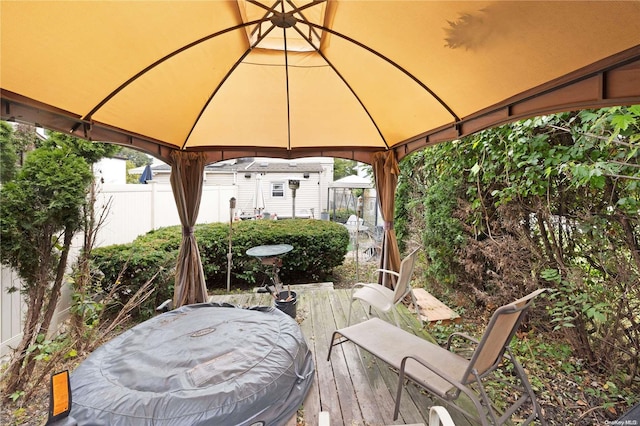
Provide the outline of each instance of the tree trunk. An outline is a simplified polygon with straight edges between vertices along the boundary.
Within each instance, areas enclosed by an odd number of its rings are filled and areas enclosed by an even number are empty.
[[[564,263],[562,257],[559,257],[557,249],[553,232],[547,229],[547,216],[542,209],[538,209],[536,214],[538,221],[538,225],[540,229],[540,233],[539,237],[545,249],[549,262],[553,264],[557,264],[561,269],[565,269]],[[550,241],[550,236],[551,238],[554,241]]]
[[[18,346],[15,351],[7,371],[7,384],[5,398],[6,398],[16,391],[21,389],[24,384],[28,381],[28,377],[24,372],[28,364],[24,364],[27,356],[27,349],[35,342],[37,335],[37,327],[43,303],[44,295],[46,289],[33,283],[27,292],[28,296],[28,308],[23,329],[23,336]]]
[[[57,267],[55,280],[51,290],[48,302],[40,328],[40,332],[46,335],[48,334],[52,319],[60,296],[62,284],[64,279],[70,248],[74,233],[70,227],[67,227],[64,232],[64,239],[63,248]]]
[[[77,273],[74,282],[74,292],[81,301],[85,300],[91,282],[90,271],[90,256],[94,246],[98,230],[104,220],[110,201],[103,209],[101,214],[97,217],[95,213],[96,195],[96,184],[95,181],[89,187],[88,203],[83,206],[84,228],[83,237],[84,235],[83,246],[77,260]],[[83,351],[86,343],[86,339],[82,338],[87,330],[85,323],[85,316],[82,310],[76,310],[72,309],[70,317],[71,331],[75,336],[77,343],[77,351]]]
[[[29,347],[36,343],[37,337],[41,330],[39,326],[46,294],[49,284],[49,272],[51,268],[51,242],[54,237],[46,232],[38,240],[40,259],[37,275],[32,282],[25,282],[27,298],[26,302],[28,307],[23,328],[23,335],[7,370],[7,378],[6,397],[19,390],[27,383],[35,365],[33,354],[27,360],[27,351]]]
[[[582,358],[587,360],[591,366],[595,366],[598,362],[598,358],[594,353],[591,346],[588,332],[587,332],[585,323],[583,319],[580,315],[577,315],[573,322],[574,327],[565,329],[565,331],[577,357]]]

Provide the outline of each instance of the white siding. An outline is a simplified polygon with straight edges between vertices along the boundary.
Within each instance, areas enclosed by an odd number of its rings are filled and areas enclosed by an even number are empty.
[[[293,205],[293,190],[289,188],[288,183],[289,175],[282,173],[272,173],[264,177],[264,185],[267,189],[265,200],[266,205],[265,210],[274,213],[281,217],[291,217]],[[295,206],[297,216],[306,214],[310,215],[313,209],[315,218],[319,218],[321,203],[321,194],[319,190],[320,173],[310,173],[309,178],[299,178],[300,186],[296,191]],[[279,198],[273,197],[271,193],[271,182],[284,182],[284,198]]]
[[[261,175],[261,189],[265,206],[264,210],[272,215],[276,213],[278,217],[291,217],[293,206],[293,192],[288,185],[288,180],[292,177],[290,173],[280,173],[270,172]],[[318,219],[322,210],[326,209],[328,183],[324,173],[312,172],[309,177],[295,176],[300,181],[300,187],[296,191],[295,206],[297,218],[303,215],[311,215],[313,208],[313,216]],[[238,175],[238,209],[250,215],[253,210],[256,193],[256,173],[250,173],[249,179],[243,173]],[[284,197],[273,197],[272,192],[272,183],[284,183]]]
[[[211,172],[206,172],[204,178],[204,186],[214,186],[212,185],[221,186],[225,186],[236,185],[236,173],[232,172],[227,173]]]
[[[106,184],[126,184],[126,160],[115,158],[103,158],[93,165],[93,171],[98,181],[102,180]]]

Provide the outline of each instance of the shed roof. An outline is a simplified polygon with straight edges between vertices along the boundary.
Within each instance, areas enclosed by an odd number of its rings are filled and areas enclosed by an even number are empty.
[[[367,178],[356,175],[350,175],[337,180],[336,180],[330,184],[330,188],[356,188],[361,189],[374,188],[370,178]]]

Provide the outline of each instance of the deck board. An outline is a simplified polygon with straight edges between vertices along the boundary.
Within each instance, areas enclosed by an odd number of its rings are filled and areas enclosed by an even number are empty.
[[[297,308],[298,316],[303,318],[300,324],[303,334],[306,336],[307,342],[313,355],[314,365],[318,365],[318,357],[322,358],[322,351],[315,347],[315,342],[313,324],[312,320],[308,315],[308,307],[314,302],[314,297],[308,292],[301,292],[298,300],[300,304]],[[317,366],[314,373],[314,381],[311,386],[311,388],[303,403],[303,416],[304,422],[308,425],[318,425],[318,415],[321,410],[318,373]]]
[[[428,322],[434,322],[438,321],[447,322],[460,322],[460,316],[454,311],[425,290],[421,288],[416,288],[414,292],[417,302],[420,307],[420,315],[423,321]]]
[[[361,362],[349,362],[348,369],[349,378],[355,392],[356,396],[362,415],[364,424],[375,424],[385,417],[385,410],[380,410],[379,401],[379,397],[371,383],[368,379],[369,374],[365,365]],[[341,296],[346,292],[336,292],[331,295],[331,301],[334,308],[334,314],[336,321],[336,328],[341,328],[346,326],[346,316],[348,311],[344,309],[345,307],[344,302],[346,298]],[[346,360],[358,360],[360,356],[358,348],[353,345],[342,345],[341,347]],[[388,394],[383,394],[388,400]],[[390,421],[390,416],[386,418]]]
[[[331,361],[327,361],[325,357],[321,356],[325,351],[322,349],[328,347],[332,324],[326,324],[324,321],[324,316],[322,312],[328,308],[328,292],[326,293],[314,294],[315,297],[311,300],[310,308],[310,316],[313,322],[316,357],[316,368],[318,372],[318,385],[320,394],[321,410],[329,412],[332,424],[338,426],[343,425],[342,414],[336,386],[334,379],[333,367]]]
[[[380,361],[371,354],[354,345],[349,344],[345,344],[336,347],[334,350],[339,347],[346,351],[350,348],[356,361],[360,357],[360,362],[352,362],[352,364],[359,364],[364,375],[363,377],[369,385],[375,398],[379,413],[377,419],[368,423],[372,425],[385,425],[411,423],[421,422],[424,420],[419,416],[417,408],[408,401],[402,401],[403,405],[401,412],[401,417],[396,421],[392,420],[394,407],[395,390],[397,385],[398,376],[384,363]],[[359,303],[353,303],[352,324],[366,319],[366,309]],[[350,292],[341,291],[339,298],[344,311],[348,313],[350,302]],[[341,326],[346,326],[346,321]]]
[[[298,322],[313,356],[315,367],[314,380],[299,412],[302,422],[296,425],[317,426],[320,411],[329,412],[332,426],[375,426],[428,423],[428,411],[433,402],[425,393],[412,384],[406,384],[401,401],[400,416],[396,421],[392,420],[398,376],[397,372],[368,352],[348,343],[334,347],[329,361],[327,356],[332,335],[336,329],[346,326],[350,303],[350,290],[334,290],[330,283],[292,286],[298,297],[296,308]],[[212,296],[209,301],[229,303],[243,308],[260,305],[273,306],[273,300],[269,294],[251,292],[247,293],[236,293]],[[400,306],[400,324],[402,328],[424,337],[429,337],[414,313]],[[367,312],[360,302],[353,303],[351,323],[359,322],[367,318]],[[393,315],[373,311],[373,315],[393,323]],[[296,426],[295,415],[285,426]]]
[[[363,424],[362,412],[355,391],[347,364],[349,358],[345,352],[343,347],[333,355],[332,359],[323,361],[331,365],[333,372],[333,380],[336,386],[342,419],[343,425]],[[324,333],[326,340],[322,346],[326,348],[323,352],[327,353],[332,337],[333,333],[337,327],[334,301],[331,293],[326,293],[328,297],[327,309],[322,309],[323,315],[320,319],[325,326]],[[332,425],[335,419],[332,416]]]

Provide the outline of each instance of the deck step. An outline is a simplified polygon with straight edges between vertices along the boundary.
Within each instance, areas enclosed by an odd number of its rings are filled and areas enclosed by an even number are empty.
[[[438,321],[449,322],[460,322],[460,317],[458,314],[425,290],[421,288],[417,288],[413,290],[417,303],[420,308],[420,316],[423,321],[428,322],[434,322]]]

